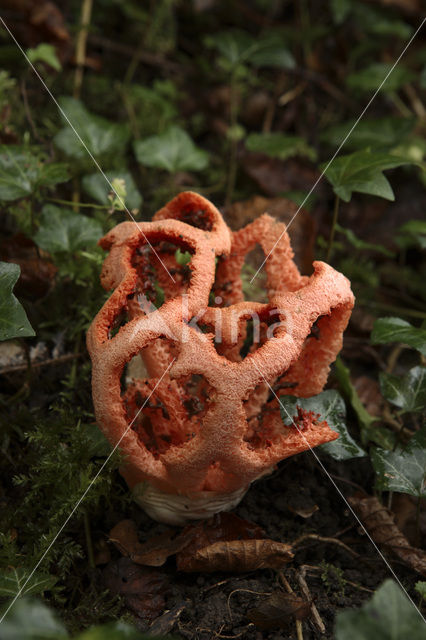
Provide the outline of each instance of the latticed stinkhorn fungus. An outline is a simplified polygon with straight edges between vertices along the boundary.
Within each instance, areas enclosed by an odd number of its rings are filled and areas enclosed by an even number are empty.
[[[119,224],[99,242],[110,253],[105,260],[101,277],[104,288],[115,289],[93,322],[88,332],[88,346],[93,364],[93,396],[97,422],[112,445],[118,444],[124,455],[122,473],[138,501],[153,518],[177,524],[235,506],[253,480],[271,471],[277,461],[338,437],[336,433],[314,415],[303,416],[299,428],[283,425],[275,393],[307,397],[320,393],[327,379],[328,371],[342,345],[342,335],[348,321],[354,300],[348,279],[323,262],[315,262],[312,276],[301,276],[293,260],[293,255],[285,225],[265,214],[233,234],[216,208],[200,195],[188,192],[180,194],[154,215],[152,222]],[[266,263],[268,303],[244,301],[241,276],[244,258],[259,243],[266,256],[274,248]],[[123,384],[125,365],[140,354],[145,376]],[[258,338],[247,348],[251,326]],[[165,298],[157,310],[151,303],[161,295]]]

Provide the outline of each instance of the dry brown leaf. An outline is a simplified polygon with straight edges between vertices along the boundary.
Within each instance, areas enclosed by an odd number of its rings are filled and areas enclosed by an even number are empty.
[[[169,556],[173,555],[188,545],[196,533],[184,530],[181,534],[177,535],[176,530],[170,529],[161,534],[155,536],[144,543],[139,542],[136,525],[132,520],[123,520],[116,525],[111,531],[109,537],[111,541],[123,555],[127,556],[134,562],[138,564],[150,566],[162,566],[166,561]]]
[[[360,497],[356,495],[347,499],[360,518],[373,539],[379,546],[383,546],[391,550],[397,556],[414,570],[426,577],[426,552],[420,549],[411,546],[407,538],[403,535],[394,522],[394,515],[380,503],[376,497]]]
[[[130,519],[119,521],[111,530],[109,534],[109,539],[124,556],[129,556],[138,550],[141,544],[139,541],[138,537],[136,524]]]
[[[48,254],[40,250],[32,240],[20,232],[2,242],[0,248],[0,259],[7,262],[13,262],[19,265],[21,269],[20,277],[15,288],[15,293],[20,297],[35,301],[45,296],[53,286],[57,271],[57,267],[53,263]]]
[[[165,596],[169,588],[168,577],[160,571],[137,565],[128,558],[120,558],[118,561],[114,561],[108,564],[103,573],[103,579],[106,586],[112,593],[123,596],[128,607],[139,616],[151,620],[157,618],[165,609]]]
[[[280,569],[294,557],[290,545],[266,539],[238,540],[217,542],[197,550],[192,555],[187,552],[183,555],[178,553],[177,560],[177,569],[185,572],[204,572],[208,573],[217,571],[244,572],[267,568]]]
[[[418,544],[418,538],[426,535],[426,499],[422,499],[420,505],[420,512],[417,520],[418,501],[415,497],[407,494],[401,494],[395,493],[393,497],[391,510],[395,515],[395,523],[412,545]]]
[[[367,411],[373,416],[381,416],[385,405],[385,402],[380,391],[380,387],[377,381],[367,376],[358,376],[353,382],[354,386],[361,401]]]
[[[292,594],[288,594],[282,591],[275,591],[255,608],[248,611],[248,618],[259,628],[265,630],[286,627],[293,619],[302,620],[308,617],[311,613],[311,602]]]
[[[311,517],[315,512],[319,510],[319,509],[318,505],[314,504],[306,507],[294,507],[290,505],[287,505],[288,510],[293,513],[305,519],[307,519]]]
[[[274,197],[279,195],[287,191],[299,191],[308,192],[319,177],[320,173],[314,166],[307,161],[297,158],[293,158],[283,161],[276,158],[272,158],[260,153],[249,152],[245,152],[242,158],[242,165],[246,173],[253,179],[266,195]],[[319,193],[324,190],[323,184],[319,183],[316,192]]]

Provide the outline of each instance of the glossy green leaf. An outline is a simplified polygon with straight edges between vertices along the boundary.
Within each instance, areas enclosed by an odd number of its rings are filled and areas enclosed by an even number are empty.
[[[376,473],[376,479],[378,490],[395,491],[419,497],[426,497],[426,427],[424,426],[421,430],[417,431],[405,447],[394,451],[384,451],[380,449],[373,449],[371,452],[371,460]]]
[[[425,626],[422,617],[396,583],[391,580],[386,580],[374,594],[370,600],[359,609],[351,609],[337,613],[335,625],[335,640],[424,640]]]
[[[0,201],[6,202],[29,196],[38,188],[44,186],[50,187],[58,183],[66,181],[69,177],[66,165],[59,163],[47,164],[40,159],[38,155],[20,147],[8,146],[3,146],[3,150],[0,154]]]
[[[341,144],[348,134],[350,134],[344,145],[344,149],[365,149],[371,147],[376,151],[390,149],[404,141],[413,130],[416,122],[415,118],[407,118],[391,116],[378,119],[363,119],[356,124],[357,119],[355,118],[328,128],[322,132],[320,137],[322,141],[334,147],[337,147]]]
[[[6,340],[17,337],[23,337],[34,336],[35,333],[30,324],[24,309],[17,299],[13,294],[13,289],[20,275],[20,268],[17,264],[4,262],[0,262],[0,340]]]
[[[57,71],[61,71],[62,67],[60,62],[57,56],[56,49],[52,44],[42,43],[37,46],[37,47],[27,50],[27,56],[31,63],[34,64],[38,62],[44,62]]]
[[[344,401],[337,391],[333,390],[328,390],[310,398],[299,398],[285,395],[280,397],[281,413],[281,417],[286,425],[292,424],[294,418],[297,414],[297,407],[301,407],[304,411],[311,411],[319,415],[319,421],[325,420],[331,429],[339,433],[340,437],[336,440],[322,445],[318,448],[327,453],[337,460],[344,460],[356,457],[364,457],[366,454],[350,435],[347,429],[345,421],[346,417],[346,411]]]
[[[208,164],[208,153],[198,148],[186,132],[180,128],[175,126],[170,128],[164,133],[158,136],[152,136],[144,140],[136,141],[134,145],[135,152],[138,162],[145,166],[166,170],[171,173],[175,173],[179,171],[200,171],[206,168]]]
[[[278,133],[261,134],[253,133],[248,136],[245,142],[246,147],[250,151],[263,153],[272,157],[284,160],[290,157],[299,156],[309,157],[312,161],[316,159],[316,151],[308,145],[302,138]]]
[[[55,145],[67,155],[75,159],[87,159],[88,153],[76,134],[77,132],[92,155],[97,158],[105,154],[119,154],[123,152],[129,138],[129,129],[127,124],[114,123],[94,114],[90,113],[80,101],[70,97],[63,97],[58,100],[61,107],[69,121],[61,115],[65,125],[54,138]]]
[[[295,67],[295,60],[288,48],[284,46],[282,37],[272,31],[256,37],[249,35],[247,32],[239,30],[232,30],[215,34],[215,36],[206,38],[206,45],[212,48],[215,48],[224,59],[231,70],[235,69],[239,65],[248,64],[260,67],[267,66],[286,69],[291,69]]]
[[[0,597],[14,598],[22,590],[21,595],[35,595],[51,589],[56,584],[57,580],[54,576],[35,573],[25,585],[28,576],[28,572],[21,568],[17,568],[11,567],[0,571]]]
[[[215,33],[214,37],[207,37],[205,41],[208,47],[217,49],[219,53],[229,64],[232,68],[247,61],[250,56],[256,49],[256,43],[254,38],[244,31],[236,30]]]
[[[327,162],[320,167],[333,187],[334,193],[344,201],[349,203],[353,192],[358,192],[381,197],[390,200],[394,200],[394,195],[391,187],[387,179],[382,172],[388,169],[395,168],[410,163],[405,159],[384,153],[365,150],[336,158],[327,169]]]
[[[347,85],[349,89],[365,92],[375,92],[385,79],[387,77],[381,89],[384,92],[393,92],[398,90],[405,84],[413,80],[415,76],[409,69],[400,63],[391,71],[393,63],[375,63],[362,70],[349,74],[346,80]]]
[[[418,328],[414,327],[408,322],[400,318],[394,317],[381,318],[376,320],[371,335],[371,340],[372,344],[380,344],[398,342],[409,345],[411,347],[418,350],[422,355],[426,356],[426,327]]]
[[[257,39],[257,49],[253,51],[249,57],[249,61],[253,66],[260,67],[270,67],[284,69],[294,69],[296,65],[296,62],[292,54],[287,48],[283,46],[279,39],[273,38],[268,39]]]
[[[13,605],[0,625],[0,640],[61,640],[69,637],[65,627],[57,618],[53,611],[48,608],[45,604],[36,600],[24,598],[19,598]]]
[[[103,175],[98,172],[83,177],[82,184],[85,192],[95,200],[101,204],[107,205],[111,205],[108,195],[111,191],[111,187],[105,179]],[[105,174],[111,184],[116,179],[125,180],[126,196],[123,200],[129,209],[139,209],[142,203],[142,197],[138,189],[130,172],[124,171],[107,171]]]
[[[42,210],[40,226],[34,237],[34,240],[40,248],[52,254],[62,252],[72,253],[78,250],[83,250],[95,245],[103,233],[102,227],[98,221],[68,209],[61,208],[53,205],[45,205]]]
[[[403,377],[385,373],[380,373],[380,384],[382,393],[385,398],[404,412],[422,412],[426,406],[426,367],[418,366],[408,371]]]

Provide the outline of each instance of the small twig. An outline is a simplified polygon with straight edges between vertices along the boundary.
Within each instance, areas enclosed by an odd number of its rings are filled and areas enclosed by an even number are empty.
[[[57,364],[61,364],[61,363],[81,357],[82,353],[73,353],[71,354],[65,354],[61,356],[54,358],[47,359],[40,362],[31,362],[31,369]],[[17,365],[0,369],[0,375],[4,375],[15,372],[24,371],[28,369],[28,363],[26,363],[21,365]]]
[[[89,208],[103,210],[109,210],[111,207],[107,205],[103,205],[97,204],[86,203],[70,201],[56,198],[46,198],[47,201],[65,205],[74,206],[77,204],[79,208]]]
[[[333,538],[320,536],[316,534],[304,534],[291,543],[292,547],[295,547],[305,540],[314,540],[320,542],[335,544],[345,549],[348,553],[354,557],[359,558],[359,554],[353,550],[340,540]]]
[[[426,118],[426,109],[419,97],[414,88],[411,84],[406,84],[403,89],[410,101],[413,110],[420,119]]]
[[[338,476],[334,474],[330,474],[330,476],[334,479],[339,481],[344,482],[352,486],[367,496],[369,495],[367,491],[360,485],[352,481],[340,476]]]
[[[398,344],[396,344],[392,349],[388,358],[387,362],[386,373],[392,373],[395,367],[400,354],[403,350],[403,349],[402,345]]]
[[[41,137],[38,132],[29,107],[28,98],[25,79],[21,83],[21,92],[23,100],[25,113],[29,123],[35,139],[43,143],[45,142]]]
[[[162,67],[170,71],[175,72],[181,71],[182,66],[174,61],[168,59],[161,55],[152,53],[146,50],[139,52],[139,61],[146,65],[151,66]],[[132,58],[135,52],[134,47],[128,46],[122,43],[117,43],[104,37],[94,34],[89,34],[88,41],[95,45],[100,46],[115,53]]]
[[[278,574],[280,580],[288,593],[290,594],[294,593],[292,588],[282,571],[279,571]],[[303,630],[302,621],[297,619],[296,620],[296,628],[297,640],[303,640]]]
[[[321,634],[325,634],[326,630],[325,626],[314,603],[309,589],[307,583],[305,579],[307,567],[306,565],[302,565],[295,575],[297,579],[302,592],[306,599],[311,602],[311,610],[313,621],[316,626],[318,630]]]

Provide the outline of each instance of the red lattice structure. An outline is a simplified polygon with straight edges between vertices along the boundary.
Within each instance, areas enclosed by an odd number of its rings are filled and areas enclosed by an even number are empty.
[[[148,222],[119,224],[99,242],[108,252],[101,275],[102,285],[114,291],[94,320],[88,332],[87,342],[93,365],[93,397],[97,422],[112,445],[118,444],[125,457],[122,473],[131,488],[136,488],[140,501],[154,517],[176,523],[185,518],[159,515],[157,508],[149,508],[150,495],[162,496],[170,508],[175,496],[184,496],[183,510],[191,510],[189,499],[217,500],[228,502],[228,507],[238,501],[252,481],[270,471],[279,460],[339,437],[324,423],[312,416],[303,420],[303,430],[283,424],[276,395],[313,396],[323,389],[330,367],[342,345],[342,334],[348,322],[354,300],[348,279],[323,262],[315,262],[312,276],[301,276],[296,266],[285,225],[265,214],[233,234],[218,211],[206,198],[188,191],[175,197]],[[258,244],[266,255],[274,248],[265,265],[268,303],[244,301],[241,273],[246,256]],[[144,376],[122,384],[126,364],[138,356],[143,360]],[[161,294],[165,298],[157,310],[150,303]],[[259,340],[248,345],[251,325]],[[182,259],[182,251],[190,254],[189,264]],[[204,513],[195,509],[195,518]]]

